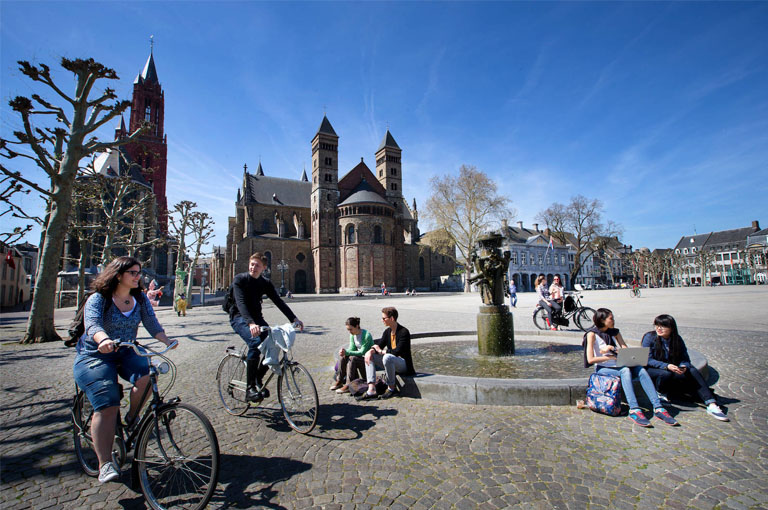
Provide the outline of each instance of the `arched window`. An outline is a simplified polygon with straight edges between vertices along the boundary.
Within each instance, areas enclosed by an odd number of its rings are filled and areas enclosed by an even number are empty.
[[[349,225],[347,229],[347,234],[346,236],[347,240],[346,244],[354,244],[355,242],[355,229],[354,225]]]
[[[145,122],[151,122],[151,106],[148,101],[145,107]]]
[[[383,244],[382,228],[380,226],[376,225],[374,228],[374,239],[373,243],[376,244]]]

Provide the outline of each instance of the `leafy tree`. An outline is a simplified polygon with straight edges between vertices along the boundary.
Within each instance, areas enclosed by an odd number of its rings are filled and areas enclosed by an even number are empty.
[[[575,195],[568,204],[554,203],[546,209],[537,214],[536,218],[547,226],[552,236],[563,244],[571,244],[575,252],[573,268],[570,273],[570,279],[575,282],[585,260],[594,255],[600,248],[597,242],[600,237],[619,237],[624,230],[621,226],[610,220],[603,223],[602,217],[603,209],[602,203],[596,199],[591,200],[581,195]]]
[[[430,182],[431,196],[425,206],[425,216],[433,222],[437,228],[444,230],[460,254],[460,261],[467,274],[471,273],[472,267],[471,257],[480,237],[491,228],[494,223],[513,218],[515,213],[509,206],[510,200],[497,193],[497,184],[484,173],[471,165],[461,165],[458,176],[445,175],[433,177]],[[469,283],[465,278],[465,292],[469,292]]]
[[[80,168],[80,161],[89,155],[135,140],[147,125],[119,141],[99,142],[94,133],[129,107],[130,101],[118,100],[115,91],[107,86],[97,97],[90,97],[100,79],[113,80],[119,79],[115,71],[91,59],[71,59],[61,58],[61,66],[75,76],[75,93],[71,97],[55,83],[48,66],[44,64],[33,65],[26,61],[18,61],[20,71],[31,80],[41,84],[56,96],[57,100],[48,100],[37,94],[30,97],[18,96],[9,101],[9,105],[21,118],[23,130],[14,132],[15,140],[0,139],[0,155],[9,160],[20,158],[32,161],[44,171],[49,180],[47,187],[37,183],[0,164],[0,170],[47,198],[47,205],[35,292],[26,331],[21,343],[28,343],[61,340],[54,327],[55,285],[72,202],[73,185]],[[32,120],[55,119],[51,124],[43,127]],[[64,106],[53,104],[58,101]]]

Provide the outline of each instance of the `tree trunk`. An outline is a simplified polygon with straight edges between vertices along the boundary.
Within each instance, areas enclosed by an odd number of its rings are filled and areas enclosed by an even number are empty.
[[[41,253],[35,290],[26,331],[20,343],[25,344],[58,341],[62,339],[55,330],[54,319],[56,281],[60,266],[61,255],[68,224],[68,218],[72,201],[71,185],[66,184],[55,192],[48,222],[45,228],[46,234]]]

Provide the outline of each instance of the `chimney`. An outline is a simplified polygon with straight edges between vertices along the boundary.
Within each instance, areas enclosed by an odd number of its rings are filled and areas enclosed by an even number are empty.
[[[752,220],[752,227],[755,232],[759,231],[760,229],[759,222],[758,220],[754,220],[753,222]]]
[[[534,230],[537,232],[539,231],[538,227],[538,223],[533,223],[532,225]]]
[[[523,228],[523,222],[521,221],[517,221],[518,228],[522,230]]]

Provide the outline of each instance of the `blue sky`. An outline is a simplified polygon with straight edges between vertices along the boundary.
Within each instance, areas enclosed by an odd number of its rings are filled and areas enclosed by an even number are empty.
[[[313,2],[0,2],[0,51],[1,133],[6,138],[19,124],[6,105],[11,96],[31,94],[32,88],[16,69],[15,61],[23,59],[56,65],[60,57],[92,57],[116,70],[122,79],[112,85],[122,98],[130,98],[133,80],[149,56],[149,35],[155,35],[155,62],[165,94],[165,130],[168,137],[168,202],[191,198],[216,219],[216,244],[223,244],[245,162],[254,170],[260,159],[267,175],[299,179],[304,166],[311,168],[310,144],[325,111],[338,134],[341,176],[363,158],[373,168],[376,149],[388,126],[403,151],[404,196],[422,206],[428,197],[430,177],[457,172],[461,164],[475,165],[495,179],[501,191],[512,199],[519,220],[530,226],[539,211],[576,193],[604,200],[606,217],[624,225],[624,243],[653,248],[674,246],[681,235],[747,226],[756,219],[768,225],[768,3],[649,3]],[[24,204],[39,211],[42,202],[30,196]],[[26,175],[35,176],[35,168],[19,167]],[[27,238],[37,245],[39,231]],[[112,126],[101,135],[112,138]]]

